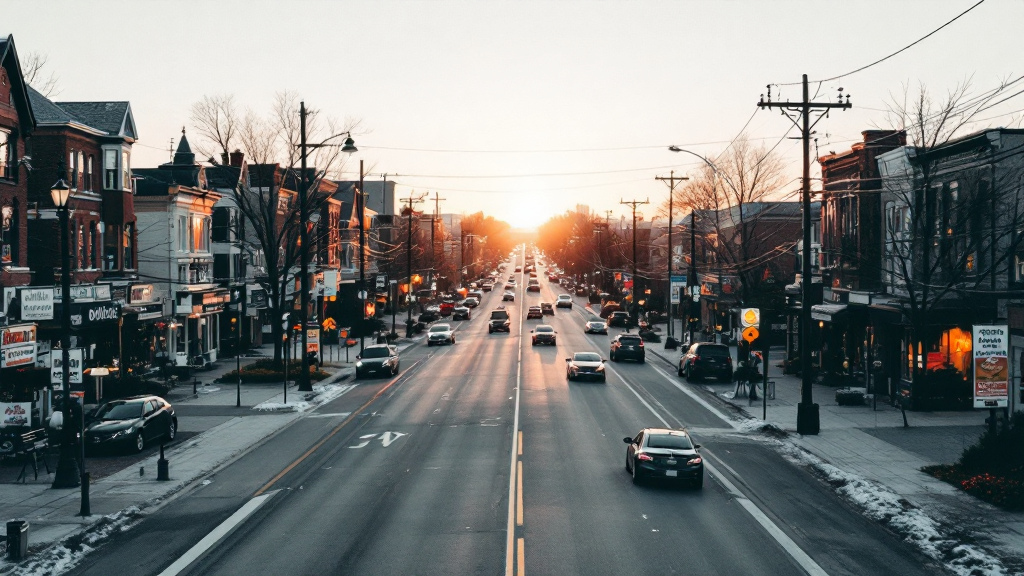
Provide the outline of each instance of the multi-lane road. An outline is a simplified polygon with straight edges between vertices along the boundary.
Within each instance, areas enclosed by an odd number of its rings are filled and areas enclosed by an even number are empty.
[[[369,380],[303,418],[87,557],[75,574],[458,575],[597,575],[660,574],[787,575],[934,574],[942,570],[890,533],[850,508],[809,472],[784,460],[771,446],[736,431],[723,406],[676,378],[669,365],[648,354],[648,363],[610,363],[607,384],[565,381],[565,358],[575,351],[596,351],[607,357],[609,336],[586,336],[581,329],[587,313],[578,306],[538,320],[525,320],[526,306],[554,299],[563,290],[543,280],[541,293],[526,293],[520,273],[515,303],[506,303],[513,317],[511,334],[487,334],[487,313],[501,303],[501,289],[488,293],[470,321],[456,322],[458,344],[434,349],[419,344],[403,352],[401,373],[393,379]],[[700,445],[708,470],[703,491],[633,483],[625,470],[624,438],[647,426],[686,427]],[[529,329],[544,321],[558,331],[556,347],[531,347]]]

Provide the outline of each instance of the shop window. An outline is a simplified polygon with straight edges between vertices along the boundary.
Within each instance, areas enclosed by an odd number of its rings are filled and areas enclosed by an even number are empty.
[[[944,370],[952,370],[963,376],[969,373],[972,354],[972,337],[970,331],[954,327],[943,331],[933,340],[929,344],[925,362],[925,368],[928,372]]]

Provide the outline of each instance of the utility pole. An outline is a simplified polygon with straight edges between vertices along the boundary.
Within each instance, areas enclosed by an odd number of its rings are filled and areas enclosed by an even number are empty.
[[[413,210],[413,204],[422,202],[425,195],[418,196],[414,196],[411,192],[409,197],[402,200],[408,203],[407,224],[407,260],[408,296],[407,311],[408,315],[407,320],[407,337],[411,338],[413,333],[412,310],[412,299],[413,295],[412,276],[412,263],[411,259],[412,255],[412,232]]]
[[[439,201],[448,199],[439,197],[439,192],[434,191],[434,199],[435,207],[433,216],[431,222],[431,267],[432,275],[436,273],[436,266],[435,262],[436,258],[435,229],[439,212]]]
[[[299,203],[300,220],[299,224],[300,238],[300,307],[299,322],[301,329],[301,369],[298,379],[298,391],[312,391],[312,387],[309,374],[309,359],[306,353],[307,347],[307,332],[308,310],[310,302],[310,291],[308,271],[309,263],[309,237],[307,229],[308,213],[307,199],[308,195],[307,184],[307,145],[306,122],[307,113],[303,100],[300,104],[300,151],[301,157]]]
[[[359,186],[355,193],[358,199],[359,234],[360,268],[359,295],[361,300],[362,315],[363,321],[359,331],[360,335],[360,353],[365,347],[365,334],[368,324],[366,314],[366,310],[367,288],[365,280],[365,207],[364,180],[364,160],[360,158],[359,173]]]
[[[649,204],[649,199],[642,201],[633,200],[631,201],[625,201],[620,199],[620,204],[631,206],[632,212],[632,287],[631,291],[632,301],[632,314],[634,323],[636,323],[638,312],[638,300],[637,295],[639,291],[639,285],[637,273],[637,243],[636,212],[637,206]]]
[[[673,210],[674,192],[677,181],[685,181],[690,179],[686,177],[675,178],[674,171],[670,171],[670,177],[655,177],[656,180],[669,182],[670,191],[667,236],[667,274],[668,278],[667,305],[667,314],[668,312],[666,347],[669,345],[669,340],[673,335],[673,325],[671,296],[672,284],[672,238]],[[681,294],[679,299],[681,305],[684,300]]]
[[[801,130],[803,161],[802,185],[803,228],[801,271],[801,320],[799,333],[802,383],[801,388],[801,401],[798,405],[797,432],[802,435],[817,435],[820,430],[820,418],[817,404],[813,404],[812,387],[811,358],[809,340],[811,321],[811,286],[812,282],[811,265],[811,215],[810,164],[810,141],[811,131],[818,121],[827,116],[830,109],[836,108],[844,110],[851,107],[848,93],[843,102],[842,88],[839,88],[838,102],[810,102],[807,74],[802,75],[802,101],[794,103],[788,102],[771,102],[771,85],[768,85],[767,102],[762,94],[758,105],[761,109],[770,108],[777,108]],[[809,118],[812,111],[823,111],[812,125]],[[800,115],[799,121],[789,114]]]

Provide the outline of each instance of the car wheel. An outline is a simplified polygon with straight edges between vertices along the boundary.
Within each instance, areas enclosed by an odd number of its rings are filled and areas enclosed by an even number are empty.
[[[134,443],[134,447],[136,452],[142,452],[145,447],[145,440],[143,434],[141,430],[136,433]]]
[[[625,468],[627,472],[631,472],[630,463],[630,459],[627,453],[625,464]]]
[[[641,484],[642,480],[640,475],[634,462],[631,468],[632,483],[635,485]]]
[[[678,368],[677,366],[677,375],[680,377],[684,376],[684,372],[682,367],[681,364]]]
[[[687,366],[687,368],[685,374],[685,378],[688,383],[692,383],[695,382],[694,376],[693,375],[693,371],[691,366]]]
[[[557,345],[556,344],[556,340],[554,339],[552,339],[551,344],[553,346]]]
[[[639,363],[645,363],[645,357],[641,357],[639,360]]]
[[[432,347],[433,346],[432,341],[431,343],[428,339],[427,345],[428,347]]]
[[[537,344],[538,343],[534,340],[532,340],[531,343],[532,346],[536,346]]]
[[[606,375],[602,375],[601,379],[601,383],[606,383],[607,380]]]
[[[177,424],[173,419],[168,426],[167,437],[167,441],[173,441],[176,436],[176,432]]]

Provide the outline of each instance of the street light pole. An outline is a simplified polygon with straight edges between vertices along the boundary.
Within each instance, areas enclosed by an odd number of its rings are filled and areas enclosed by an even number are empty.
[[[61,252],[61,315],[62,387],[64,395],[62,410],[62,435],[58,464],[51,488],[70,488],[83,486],[83,512],[89,499],[87,487],[82,485],[85,474],[79,468],[74,452],[74,433],[71,410],[70,370],[69,361],[71,321],[70,274],[71,270],[70,253],[68,243],[69,209],[67,205],[70,195],[70,188],[64,180],[60,179],[51,189],[51,194],[58,213],[60,230]]]
[[[693,301],[692,288],[697,285],[696,269],[695,258],[696,260],[695,247],[695,223],[696,217],[695,210],[691,206],[690,231],[690,264],[687,285],[688,291],[687,310],[688,337],[691,346],[693,342],[695,324],[690,319],[690,310],[692,310]]]
[[[364,171],[364,161],[360,158],[359,171],[359,187],[355,194],[358,198],[359,235],[360,267],[359,295],[361,298],[361,305],[363,322],[360,328],[360,354],[365,349],[365,332],[367,327],[366,308],[366,302],[367,292],[365,280],[365,198],[363,193]]]
[[[307,229],[308,211],[307,200],[308,196],[307,183],[307,146],[306,121],[307,113],[303,100],[300,104],[300,184],[299,188],[300,272],[300,314],[299,312],[301,369],[298,378],[298,391],[312,391],[312,387],[309,373],[309,359],[306,353],[308,343],[306,326],[308,319],[308,310],[310,302],[308,269],[309,265],[309,237]]]

